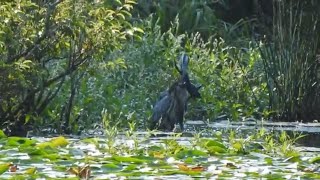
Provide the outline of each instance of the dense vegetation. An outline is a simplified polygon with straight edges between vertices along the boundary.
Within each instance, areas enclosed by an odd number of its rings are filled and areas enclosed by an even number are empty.
[[[0,126],[9,135],[25,135],[27,130],[32,129],[36,132],[43,130],[60,133],[77,133],[100,126],[103,114],[111,123],[126,127],[129,122],[137,123],[140,128],[146,128],[147,121],[151,114],[152,107],[160,92],[166,89],[176,78],[178,74],[174,69],[174,62],[183,50],[190,56],[190,76],[194,82],[203,86],[200,100],[192,101],[186,118],[213,122],[217,117],[224,115],[231,120],[240,120],[250,117],[293,121],[298,120],[311,121],[320,117],[317,109],[319,105],[319,78],[317,57],[319,40],[319,13],[317,9],[319,3],[315,1],[303,2],[278,1],[272,4],[265,1],[244,1],[240,4],[236,1],[179,1],[175,2],[166,0],[150,1],[83,1],[65,0],[49,1],[24,0],[17,2],[1,1],[0,5]],[[236,6],[247,7],[247,12],[235,9]],[[235,17],[228,14],[229,10],[234,10]]]

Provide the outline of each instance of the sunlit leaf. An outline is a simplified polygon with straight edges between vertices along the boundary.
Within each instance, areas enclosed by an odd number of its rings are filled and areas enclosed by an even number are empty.
[[[156,158],[162,159],[165,158],[164,154],[160,152],[154,152],[153,156]]]
[[[10,166],[12,166],[12,163],[8,163],[4,164],[0,164],[0,175],[4,173],[9,170]]]
[[[121,168],[121,167],[115,164],[109,163],[111,164],[106,164],[102,165],[102,167],[101,168],[108,171],[120,170]]]
[[[320,164],[320,156],[316,156],[318,157],[314,157],[309,160],[311,164],[312,163],[316,163]]]
[[[226,149],[222,148],[218,146],[210,146],[208,147],[207,148],[207,149],[210,155],[212,155],[218,153],[226,153],[227,152]]]
[[[185,164],[178,164],[178,168],[183,171],[188,171],[191,169]]]
[[[48,146],[53,148],[58,147],[63,147],[67,145],[68,145],[69,142],[64,137],[60,136],[61,137],[57,137],[50,140],[51,141],[41,143],[37,145],[38,147],[43,148],[47,147]]]
[[[140,159],[132,157],[124,157],[117,156],[113,157],[113,159],[119,162],[124,162],[133,163],[140,164],[148,162],[147,160]]]
[[[4,130],[0,130],[0,140],[2,138],[6,138],[7,137],[3,131]]]
[[[266,163],[266,164],[271,165],[273,164],[273,159],[269,157],[268,157],[264,158],[264,159]]]
[[[232,144],[232,147],[238,151],[243,151],[243,147],[241,143],[240,142],[236,142]]]
[[[30,146],[35,145],[36,141],[32,139],[21,137],[8,137],[7,144],[5,145],[10,146]]]
[[[36,173],[36,169],[37,171],[36,167],[32,167],[28,168],[25,172],[25,174],[31,175]]]

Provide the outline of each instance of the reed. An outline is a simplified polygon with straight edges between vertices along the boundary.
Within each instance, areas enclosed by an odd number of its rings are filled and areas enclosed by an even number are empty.
[[[320,34],[319,27],[319,14],[318,10],[320,6],[320,2],[316,1],[293,1],[285,0],[283,1],[274,1],[273,7],[274,11],[273,24],[273,30],[272,37],[268,38],[263,44],[260,49],[264,65],[265,74],[267,79],[270,106],[271,110],[275,113],[273,117],[279,120],[312,120],[320,117],[320,113],[319,109],[320,101],[319,95],[320,91],[319,78],[319,38]]]

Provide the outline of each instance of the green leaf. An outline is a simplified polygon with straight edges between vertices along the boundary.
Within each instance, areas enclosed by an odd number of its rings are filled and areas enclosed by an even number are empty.
[[[226,153],[227,152],[225,148],[222,148],[218,146],[210,146],[208,147],[207,148],[207,149],[210,155],[212,155],[218,153]]]
[[[8,137],[7,144],[5,145],[10,146],[30,146],[35,145],[36,141],[32,139],[21,137]]]
[[[68,145],[69,144],[68,139],[67,141],[64,137],[60,136],[52,139],[48,142],[44,142],[37,145],[37,147],[42,148],[44,148],[48,146],[52,148],[60,147],[64,147]]]
[[[311,164],[312,163],[319,163],[320,165],[320,156],[319,156],[312,158],[309,160]]]
[[[133,157],[128,157],[114,156],[113,159],[119,162],[123,162],[130,163],[140,164],[148,162],[148,161],[144,159],[140,159]]]
[[[5,164],[0,164],[0,175],[6,172],[6,170],[7,172],[9,168],[11,164],[12,163],[7,163]]]
[[[135,27],[133,27],[133,30],[136,32],[144,33],[144,32],[141,28]]]
[[[109,163],[111,164],[106,164],[102,165],[101,169],[105,172],[113,172],[119,170],[123,169],[122,168],[122,167],[117,165],[113,163]]]
[[[7,137],[3,131],[4,130],[0,130],[0,140],[2,138],[6,138]]]
[[[184,150],[180,151],[180,152],[176,154],[176,157],[180,159],[188,157],[207,157],[208,155],[208,154],[202,151],[198,150]]]

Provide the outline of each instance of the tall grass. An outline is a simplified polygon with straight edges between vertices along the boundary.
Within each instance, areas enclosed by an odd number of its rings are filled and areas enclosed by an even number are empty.
[[[317,57],[320,33],[319,28],[319,11],[320,3],[317,1],[291,1],[285,0],[283,1],[274,1],[273,35],[260,49],[263,60],[268,86],[270,106],[275,115],[276,119],[287,120],[310,120],[320,117],[320,111],[318,111],[320,103],[319,92],[320,88],[319,81],[319,61],[317,61]]]

